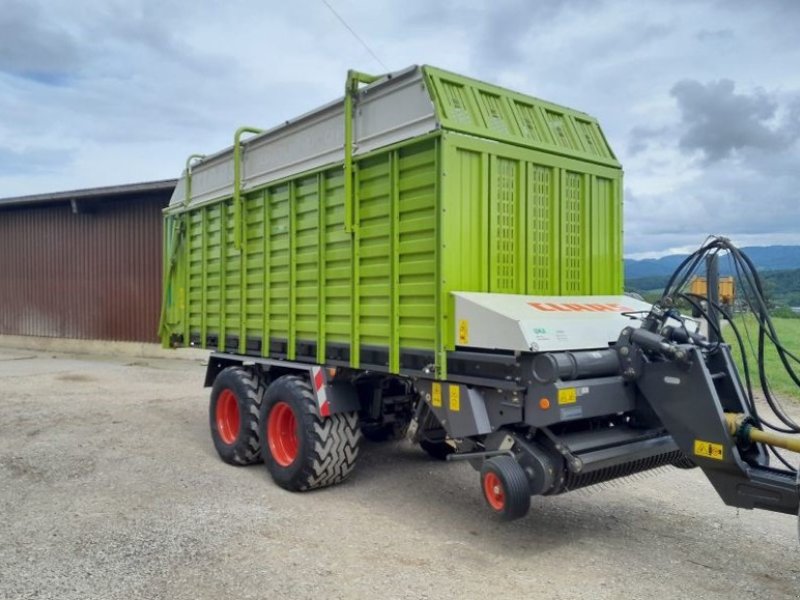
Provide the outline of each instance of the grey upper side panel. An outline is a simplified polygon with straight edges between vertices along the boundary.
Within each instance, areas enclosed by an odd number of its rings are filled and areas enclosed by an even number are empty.
[[[344,98],[332,102],[273,129],[246,139],[242,144],[242,190],[246,191],[274,181],[344,160]],[[354,154],[358,155],[433,131],[439,127],[432,102],[421,69],[415,66],[392,74],[360,90],[354,113]],[[224,150],[193,165],[191,176],[191,195],[190,206],[233,194],[233,147]],[[177,185],[170,202],[170,208],[183,206],[186,196],[186,173],[184,172]]]

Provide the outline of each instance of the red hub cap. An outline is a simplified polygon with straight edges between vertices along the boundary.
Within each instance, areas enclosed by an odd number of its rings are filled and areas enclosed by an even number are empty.
[[[229,445],[233,444],[238,436],[240,424],[240,417],[238,404],[234,393],[229,389],[224,389],[220,394],[217,401],[216,410],[216,423],[218,432],[221,439],[225,444]]]
[[[286,467],[293,463],[298,454],[297,421],[291,406],[285,402],[278,402],[272,408],[268,419],[267,436],[269,447],[273,458],[281,467]]]
[[[496,473],[488,472],[485,476],[483,481],[484,493],[489,505],[495,510],[502,511],[505,505],[505,495],[503,489],[502,483]]]

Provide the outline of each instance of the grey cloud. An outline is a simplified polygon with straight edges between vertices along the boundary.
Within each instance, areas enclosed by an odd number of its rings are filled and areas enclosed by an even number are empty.
[[[681,115],[683,131],[679,140],[679,147],[687,153],[700,151],[708,162],[715,162],[725,158],[736,152],[750,148],[765,151],[777,151],[789,147],[794,141],[798,128],[797,111],[792,111],[790,118],[776,125],[774,121],[778,110],[778,103],[774,95],[758,90],[749,95],[735,92],[735,83],[728,79],[703,84],[698,81],[686,79],[675,84],[670,93],[676,99]]]
[[[39,149],[17,150],[9,148],[0,147],[0,176],[40,175],[44,173],[62,172],[74,161],[74,151],[70,150]]]
[[[648,149],[651,141],[663,137],[670,129],[665,127],[634,126],[631,130],[629,134],[628,152],[633,156],[641,153]]]
[[[730,29],[718,29],[714,30],[702,29],[695,34],[695,37],[702,42],[724,42],[733,40],[735,37],[734,32]]]
[[[53,84],[63,83],[76,74],[81,62],[81,53],[77,42],[74,37],[57,22],[48,21],[39,5],[25,0],[10,0],[4,3],[0,16],[0,72],[22,77],[42,83]]]

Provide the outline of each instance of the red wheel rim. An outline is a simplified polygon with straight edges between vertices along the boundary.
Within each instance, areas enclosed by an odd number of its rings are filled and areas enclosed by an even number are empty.
[[[267,430],[267,437],[272,457],[279,465],[285,467],[293,463],[297,456],[298,451],[297,428],[297,420],[291,407],[285,402],[278,402],[272,408],[269,416]]]
[[[501,511],[505,505],[505,495],[503,489],[502,483],[498,476],[492,472],[488,472],[484,477],[483,481],[484,493],[489,504],[494,510]]]
[[[238,436],[240,424],[240,418],[239,409],[235,394],[229,389],[224,389],[220,394],[217,401],[216,410],[216,423],[218,432],[221,439],[225,444],[229,445],[233,444]]]

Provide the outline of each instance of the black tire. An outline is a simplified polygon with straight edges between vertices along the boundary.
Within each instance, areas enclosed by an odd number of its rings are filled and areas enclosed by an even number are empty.
[[[329,486],[345,480],[353,470],[357,459],[362,435],[357,412],[337,413],[325,418],[319,416],[315,398],[309,381],[302,377],[287,375],[277,379],[268,387],[261,408],[259,424],[261,435],[261,456],[274,481],[283,488],[292,491],[304,491]],[[270,437],[270,418],[290,419],[294,435],[289,445],[294,452],[284,452],[284,443]],[[277,429],[287,435],[288,431]],[[277,428],[277,421],[271,425]]]
[[[487,504],[494,513],[503,520],[514,520],[525,516],[530,509],[530,484],[523,469],[516,460],[509,456],[497,456],[486,460],[481,470],[481,488]]]
[[[219,373],[213,384],[210,398],[209,415],[212,440],[219,456],[226,463],[237,466],[245,466],[261,461],[258,418],[265,391],[265,386],[262,378],[256,374],[241,367],[228,367]],[[233,426],[233,416],[235,412],[237,426]]]
[[[420,448],[424,450],[429,456],[437,460],[445,461],[449,455],[454,454],[456,450],[453,446],[445,441],[436,441],[436,442],[422,439],[419,443]]]

